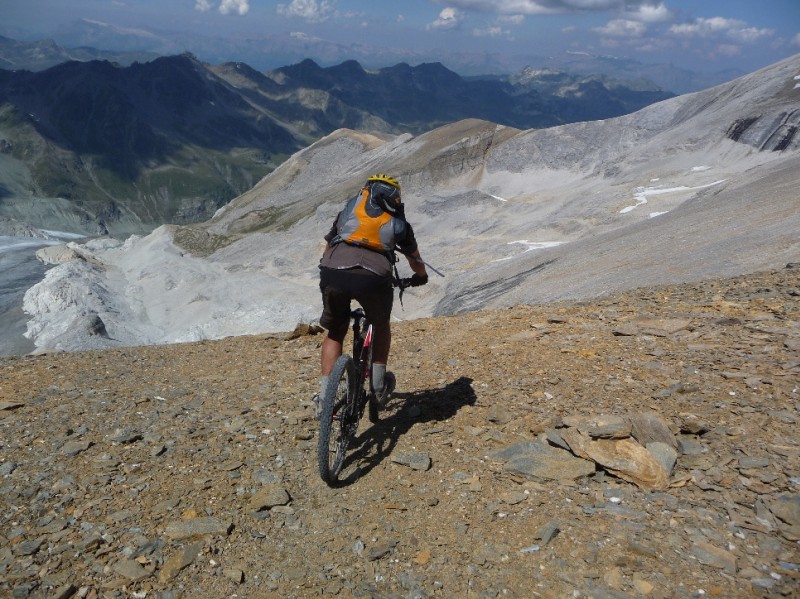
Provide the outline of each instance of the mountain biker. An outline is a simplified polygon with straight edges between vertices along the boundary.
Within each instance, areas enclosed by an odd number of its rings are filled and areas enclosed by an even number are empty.
[[[384,174],[369,176],[363,188],[349,200],[334,221],[332,228],[325,237],[327,244],[319,265],[323,310],[319,324],[329,331],[322,344],[321,361],[320,394],[314,398],[319,411],[319,398],[324,394],[328,378],[336,361],[342,354],[343,342],[350,324],[350,302],[355,299],[362,306],[368,319],[373,325],[374,338],[372,380],[378,405],[385,405],[394,389],[396,377],[386,369],[391,343],[390,317],[394,298],[392,271],[396,260],[395,249],[405,255],[413,272],[410,282],[411,286],[425,285],[428,280],[427,271],[419,253],[412,226],[406,221],[400,193],[400,184],[394,177]]]

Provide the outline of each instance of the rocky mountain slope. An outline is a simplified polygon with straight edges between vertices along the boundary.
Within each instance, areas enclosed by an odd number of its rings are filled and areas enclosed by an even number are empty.
[[[316,387],[319,335],[261,335],[191,343],[0,359],[0,520],[0,595],[18,597],[444,597],[750,598],[796,596],[800,578],[800,449],[797,432],[800,405],[800,289],[796,265],[770,272],[664,287],[648,287],[587,302],[560,302],[403,322],[395,327],[392,369],[398,374],[398,392],[376,426],[364,421],[341,488],[329,488],[317,477],[315,424],[308,401]],[[657,434],[668,473],[661,482],[630,476],[643,454],[613,454]],[[564,440],[577,438],[613,452],[587,460],[563,448]]]
[[[318,264],[324,236],[345,199],[358,190],[371,172],[390,172],[401,179],[407,216],[414,226],[423,256],[447,276],[434,276],[412,304],[394,314],[401,319],[563,299],[586,299],[640,286],[748,273],[798,261],[800,220],[797,115],[799,56],[723,86],[662,102],[625,117],[540,130],[520,130],[485,121],[465,120],[419,135],[382,135],[339,130],[295,155],[205,223],[187,227],[164,227],[144,238],[99,241],[51,256],[51,262],[68,262],[50,271],[44,281],[26,294],[25,309],[31,316],[28,333],[40,348],[76,349],[196,340],[238,334],[283,330],[319,317]],[[97,335],[97,320],[104,322],[105,334]]]
[[[527,128],[621,115],[672,95],[657,89],[584,79],[544,90],[510,84],[496,79],[467,81],[440,65],[398,66],[369,72],[353,61],[324,70],[310,60],[263,75],[241,62],[209,66],[186,54],[123,67],[106,61],[68,62],[40,72],[0,70],[0,188],[3,198],[0,214],[42,227],[121,236],[149,231],[162,224],[182,224],[206,220],[221,206],[253,186],[292,153],[339,128],[400,133],[419,133],[462,118],[478,117]]]
[[[549,127],[572,122],[616,117],[633,112],[647,105],[675,96],[651,83],[615,81],[597,77],[578,77],[560,73],[557,77],[527,71],[527,77],[500,77],[463,78],[440,63],[424,63],[413,67],[405,63],[378,70],[366,70],[353,59],[333,67],[323,68],[308,58],[298,64],[280,68],[266,75],[278,83],[285,94],[312,94],[329,98],[328,107],[336,100],[342,105],[371,115],[391,124],[393,132],[423,133],[433,128],[467,118],[475,118],[524,129]],[[339,127],[368,130],[345,122],[340,122]]]
[[[2,164],[3,214],[40,227],[96,234],[110,232],[120,235],[151,230],[164,222],[186,223],[206,219],[228,200],[249,188],[291,153],[306,145],[279,123],[248,102],[194,58],[184,55],[123,68],[104,61],[69,62],[38,73],[0,71],[0,160]]]
[[[119,52],[99,49],[91,47],[82,47],[70,48],[61,46],[51,39],[47,39],[32,41],[22,41],[0,35],[0,69],[37,71],[44,70],[68,61],[80,61],[105,60],[128,66],[135,62],[144,62],[156,59],[158,55],[148,52]]]

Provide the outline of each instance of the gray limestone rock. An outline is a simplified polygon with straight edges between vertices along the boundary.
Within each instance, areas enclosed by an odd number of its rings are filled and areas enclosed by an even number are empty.
[[[553,448],[541,441],[525,441],[508,447],[492,454],[492,458],[503,463],[504,471],[534,479],[562,481],[574,480],[588,476],[595,472],[595,464],[590,461],[576,457],[565,451]]]

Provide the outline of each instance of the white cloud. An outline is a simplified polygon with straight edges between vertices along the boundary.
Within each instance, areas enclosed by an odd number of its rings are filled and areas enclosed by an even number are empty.
[[[673,17],[673,12],[665,6],[662,1],[657,3],[641,3],[639,6],[631,5],[625,10],[624,15],[626,19],[648,23],[659,23],[671,20]]]
[[[472,36],[479,37],[490,37],[495,38],[499,37],[510,36],[511,32],[497,25],[490,25],[485,28],[481,29],[477,28],[473,29]]]
[[[595,28],[594,31],[605,36],[625,38],[630,38],[641,37],[646,31],[647,27],[643,23],[624,19],[617,19],[608,22],[604,27]]]
[[[447,7],[442,10],[438,18],[426,27],[429,30],[433,29],[448,30],[454,29],[459,27],[464,17],[462,12],[455,8]]]
[[[790,43],[793,47],[794,46],[800,47],[800,33],[797,33],[792,39]]]
[[[516,14],[514,15],[506,15],[498,17],[497,21],[501,23],[507,23],[513,25],[521,25],[525,20],[525,16],[520,14]]]
[[[753,43],[762,38],[771,37],[776,32],[773,30],[764,28],[760,29],[751,27],[728,31],[728,35],[733,39],[745,43]]]
[[[707,18],[709,19],[699,18],[692,23],[676,24],[671,26],[669,30],[672,34],[683,37],[700,37],[705,38],[722,36],[740,43],[752,43],[764,38],[773,36],[776,32],[772,29],[747,27],[744,21],[719,17]]]
[[[219,11],[222,15],[236,14],[243,16],[247,14],[250,8],[249,4],[249,0],[222,0],[220,4]]]
[[[668,11],[661,0],[435,0],[465,10],[488,13],[530,15],[599,12],[613,11],[639,16],[635,19],[650,22],[654,20],[663,20]]]
[[[746,24],[742,21],[720,17],[714,17],[710,18],[698,18],[693,23],[675,24],[670,27],[670,32],[679,35],[689,37],[705,37],[717,33],[721,33],[732,29],[741,28]]]
[[[235,14],[242,16],[246,15],[250,9],[249,0],[221,0],[219,7],[219,12],[224,15]],[[213,9],[214,3],[212,0],[195,0],[195,4],[194,9],[200,12],[207,12]]]
[[[278,4],[277,9],[277,13],[283,16],[290,17],[299,17],[310,22],[322,22],[328,19],[333,11],[332,1],[327,0],[292,0],[288,5],[282,4]]]

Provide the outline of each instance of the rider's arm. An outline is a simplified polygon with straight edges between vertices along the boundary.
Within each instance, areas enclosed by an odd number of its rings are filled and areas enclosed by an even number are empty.
[[[415,284],[423,284],[427,283],[428,277],[427,271],[419,253],[413,229],[409,223],[403,221],[403,238],[398,245],[399,250],[405,255],[416,279]]]
[[[418,250],[411,253],[406,255],[409,265],[415,274],[427,280],[428,276],[425,265]]]

